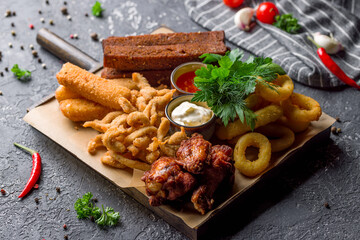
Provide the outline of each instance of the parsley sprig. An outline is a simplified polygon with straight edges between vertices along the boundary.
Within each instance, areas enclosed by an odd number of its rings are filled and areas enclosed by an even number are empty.
[[[31,72],[27,70],[21,69],[19,68],[18,64],[14,64],[11,70],[17,78],[18,80],[25,81],[29,80],[31,77]]]
[[[101,17],[102,16],[102,12],[106,9],[104,9],[101,7],[101,3],[97,1],[96,1],[92,8],[92,14],[97,17]]]
[[[207,68],[203,67],[195,72],[196,76],[194,79],[195,85],[200,89],[195,94],[191,101],[198,101],[207,102],[208,106],[212,109],[215,115],[219,117],[226,127],[229,121],[234,121],[238,115],[242,123],[246,122],[253,130],[255,126],[256,116],[254,112],[246,106],[245,98],[250,94],[254,92],[256,84],[263,84],[271,88],[275,88],[269,83],[277,78],[277,74],[281,75],[285,74],[284,70],[278,65],[272,62],[272,58],[254,57],[250,57],[246,62],[242,62],[243,54],[239,49],[234,49],[223,56],[216,54],[204,54],[199,58],[204,58],[203,62],[207,64]],[[216,62],[217,65],[211,64]]]
[[[273,23],[273,25],[291,34],[295,34],[300,30],[301,26],[301,25],[298,24],[298,20],[291,15],[293,14],[281,14],[283,15],[278,15],[275,17],[276,21],[276,22]]]
[[[102,206],[102,210],[95,205],[92,200],[93,195],[91,192],[87,192],[89,193],[84,194],[82,198],[80,198],[75,202],[74,207],[77,213],[77,217],[80,219],[92,217],[96,220],[96,223],[100,226],[112,226],[116,225],[120,217],[119,213],[118,212],[114,212],[114,209],[109,207],[104,208],[103,204]]]

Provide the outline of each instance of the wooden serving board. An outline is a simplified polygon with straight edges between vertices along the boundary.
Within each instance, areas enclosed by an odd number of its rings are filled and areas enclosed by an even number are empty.
[[[145,193],[145,189],[140,179],[142,172],[125,169],[115,169],[104,165],[100,162],[101,152],[94,156],[87,153],[87,142],[98,133],[91,129],[83,128],[75,129],[80,125],[72,122],[63,116],[59,109],[58,103],[53,97],[49,97],[30,111],[24,118],[25,121],[63,147],[87,165],[112,182],[140,203],[161,217],[177,229],[192,239],[197,239],[207,233],[212,220],[219,218],[236,204],[241,204],[245,197],[245,193],[262,182],[268,177],[272,175],[276,175],[276,169],[281,169],[281,165],[285,162],[289,162],[293,160],[303,152],[327,139],[330,133],[330,128],[335,120],[324,113],[318,122],[311,124],[308,130],[296,136],[296,141],[290,150],[285,153],[274,154],[270,165],[267,171],[260,176],[255,178],[246,178],[236,171],[234,187],[229,195],[222,201],[216,204],[215,209],[202,216],[194,210],[190,203],[180,207],[167,205],[159,207],[151,207],[148,203],[148,198]],[[89,64],[78,64],[95,73],[99,74],[101,70],[95,60],[91,60],[93,65]],[[172,32],[167,28],[163,28],[154,32]],[[68,44],[64,40],[60,39],[62,44]],[[67,56],[71,53],[65,51]],[[51,51],[57,54],[57,50]],[[78,61],[80,57],[75,57]],[[49,39],[48,35],[45,39]],[[78,54],[85,54],[81,52]],[[80,59],[87,59],[83,57]]]

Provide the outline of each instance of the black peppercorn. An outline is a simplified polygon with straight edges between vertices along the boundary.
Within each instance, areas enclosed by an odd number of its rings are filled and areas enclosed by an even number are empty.
[[[59,193],[60,193],[60,187],[56,187],[56,192]]]
[[[98,37],[97,33],[91,33],[90,37],[95,41],[99,40],[98,39]]]
[[[32,54],[35,58],[38,57],[38,54],[36,50],[34,50],[33,49]]]
[[[10,17],[11,15],[11,11],[9,10],[8,9],[5,13],[5,17]]]
[[[63,15],[67,15],[68,13],[67,8],[66,7],[62,7],[61,10],[61,11]]]
[[[332,126],[334,127],[331,127],[331,133],[336,134],[337,133],[336,129],[337,131],[336,127]]]

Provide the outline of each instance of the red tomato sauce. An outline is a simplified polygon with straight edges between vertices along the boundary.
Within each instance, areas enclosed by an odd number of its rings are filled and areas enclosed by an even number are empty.
[[[184,91],[191,93],[194,93],[199,90],[194,84],[194,80],[195,76],[196,76],[194,71],[190,72],[188,72],[183,74],[179,76],[176,82],[177,87],[178,87]]]

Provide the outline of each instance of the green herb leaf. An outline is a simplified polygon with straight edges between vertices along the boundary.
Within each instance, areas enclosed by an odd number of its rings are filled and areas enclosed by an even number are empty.
[[[96,1],[92,8],[92,14],[97,17],[101,17],[102,16],[102,12],[106,9],[104,9],[101,7],[101,3],[97,1]]]
[[[259,70],[260,68],[260,70],[265,68],[269,68],[267,69],[270,70],[270,71],[278,73],[279,75],[283,75],[287,73],[277,64],[275,63],[268,63],[270,64],[263,65],[258,67]]]
[[[204,58],[203,62],[206,63],[211,63],[219,61],[222,57],[222,56],[218,54],[214,54],[206,53],[204,54],[199,57],[200,59]]]
[[[281,14],[283,15],[278,15],[275,17],[276,21],[276,22],[273,23],[273,25],[291,34],[295,34],[301,29],[301,25],[298,24],[298,20],[296,18],[292,17],[292,14]]]
[[[230,51],[228,55],[232,62],[236,62],[237,60],[242,59],[243,55],[244,55],[243,52],[238,49],[233,49],[235,50]]]
[[[195,72],[196,76],[194,79],[195,84],[200,90],[196,92],[192,100],[206,102],[213,112],[217,116],[221,119],[225,126],[237,117],[244,123],[245,122],[254,129],[256,120],[256,116],[254,112],[246,106],[245,100],[247,96],[255,91],[256,84],[263,84],[273,89],[274,87],[269,83],[277,78],[277,74],[281,75],[285,74],[284,70],[278,65],[272,62],[272,58],[254,57],[250,57],[246,62],[242,62],[243,53],[238,49],[234,49],[223,56],[211,54],[204,54],[204,62],[213,62],[218,65],[207,64],[207,68],[203,67]]]
[[[18,65],[19,64],[14,64],[11,70],[17,78],[18,80],[25,81],[29,80],[31,77],[31,72],[27,70],[20,69]]]
[[[93,196],[92,193],[88,192],[89,193],[84,194],[82,198],[80,198],[75,202],[74,207],[77,213],[77,217],[80,219],[85,218],[89,218],[87,217],[93,216],[94,209],[93,203],[90,201]]]
[[[95,206],[96,205],[91,202],[93,196],[91,192],[87,192],[89,193],[84,194],[82,198],[80,198],[75,202],[74,207],[77,213],[77,216],[79,219],[88,218],[92,216],[96,221],[96,223],[100,226],[112,226],[116,225],[120,217],[120,215],[118,212],[114,212],[114,208],[106,207],[105,210],[102,204],[102,208],[103,212],[101,212],[101,209]]]
[[[117,224],[119,219],[120,219],[120,216],[118,212],[114,212],[114,209],[107,206],[105,210],[103,204],[102,207],[103,212],[101,216],[96,220],[96,223],[100,226],[113,226]]]

